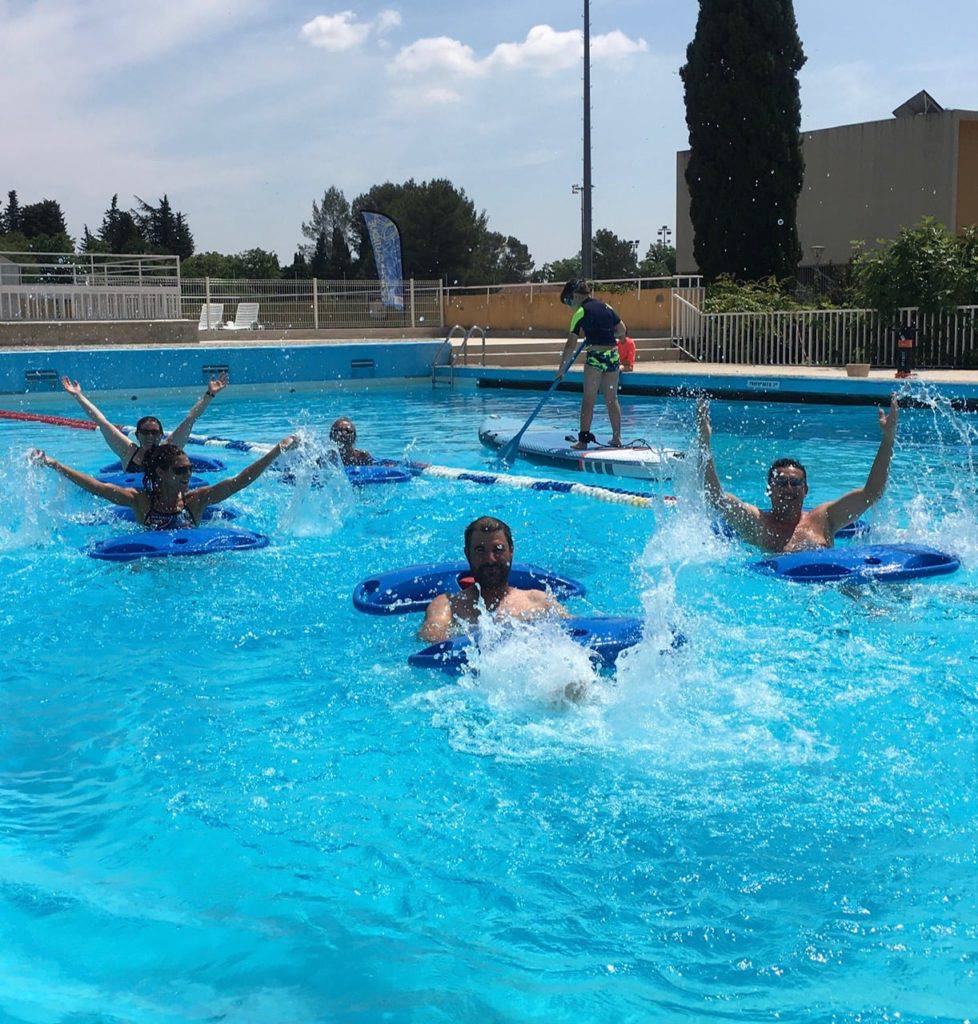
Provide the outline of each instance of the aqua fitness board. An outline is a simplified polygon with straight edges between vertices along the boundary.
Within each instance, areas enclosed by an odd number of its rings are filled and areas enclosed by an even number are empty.
[[[390,571],[370,577],[358,583],[353,593],[353,604],[359,610],[368,614],[385,615],[420,612],[436,597],[443,593],[456,594],[462,591],[462,580],[472,575],[468,562],[456,562],[413,566]],[[517,563],[512,565],[509,578],[510,585],[522,589],[548,590],[557,598],[562,600],[586,595],[586,588],[579,581],[556,574],[534,565]]]
[[[251,550],[266,547],[269,543],[268,536],[241,529],[198,527],[189,529],[146,531],[113,538],[93,543],[85,552],[92,558],[118,562],[125,562],[146,558],[180,557],[213,554],[218,552]]]
[[[204,456],[188,455],[193,472],[218,472],[226,470],[225,464],[219,459]],[[123,470],[122,463],[117,461],[102,468],[99,472],[102,474],[121,473]]]
[[[237,519],[242,513],[240,508],[231,504],[217,504],[207,506],[202,513],[202,522],[208,522],[214,520],[220,520],[229,521]],[[132,522],[136,522],[134,509],[122,506],[113,506],[109,511],[109,515],[114,518]]]
[[[617,657],[625,650],[638,644],[642,640],[643,626],[642,620],[632,617],[578,617],[556,621],[573,640],[592,651],[595,658],[604,668],[613,668]],[[454,673],[460,672],[466,665],[468,652],[478,640],[477,635],[463,635],[430,646],[408,657],[409,664],[415,667],[441,670]],[[677,649],[685,644],[685,636],[674,630],[670,648]]]
[[[564,430],[531,427],[522,438],[518,447],[518,455],[528,462],[584,472],[636,479],[653,480],[671,479],[674,461],[684,458],[683,453],[674,450],[643,447],[612,448],[607,446],[607,438],[583,451],[574,450],[571,446],[575,441],[575,435]],[[491,418],[483,422],[479,430],[479,438],[484,446],[500,451],[524,425],[519,419]]]
[[[143,472],[131,473],[125,473],[121,472],[98,473],[98,479],[103,482],[114,484],[118,486],[139,489],[143,489],[145,478]],[[192,489],[207,486],[209,482],[200,476],[193,475],[189,478],[187,486]]]
[[[960,561],[956,557],[934,549],[908,544],[867,545],[797,552],[775,556],[750,564],[749,568],[765,575],[774,576],[794,582],[813,583],[848,582],[858,583],[881,582],[900,582],[923,579],[953,573],[960,567]]]
[[[356,486],[375,485],[408,482],[417,474],[406,466],[392,463],[376,463],[365,465],[356,465],[343,467],[344,472],[351,485]],[[326,467],[326,477],[315,473],[311,477],[311,487],[320,488],[326,485],[331,477],[335,476],[337,470]],[[291,470],[285,470],[276,475],[284,483],[294,485],[297,481],[296,474]]]
[[[871,527],[869,523],[860,518],[839,530],[835,535],[835,540],[846,540],[865,537],[869,534]],[[721,518],[717,518],[712,521],[712,530],[718,536],[733,539],[738,535],[731,525]]]

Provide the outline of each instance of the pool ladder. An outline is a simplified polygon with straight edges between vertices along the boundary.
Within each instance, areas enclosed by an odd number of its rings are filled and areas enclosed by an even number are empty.
[[[481,365],[486,366],[486,329],[478,325],[474,325],[466,330],[459,324],[455,324],[448,332],[442,344],[437,351],[431,365],[431,372],[432,386],[435,387],[439,382],[437,371],[440,360],[447,347],[448,353],[448,365],[450,370],[447,383],[454,389],[454,372],[455,362],[451,344],[453,338],[457,332],[463,332],[463,337],[460,352],[463,365],[468,366],[468,343],[473,334],[478,333],[481,338]]]

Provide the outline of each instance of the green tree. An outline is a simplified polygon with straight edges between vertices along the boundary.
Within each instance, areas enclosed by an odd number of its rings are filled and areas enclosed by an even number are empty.
[[[134,220],[145,242],[148,251],[160,254],[178,255],[182,258],[188,258],[193,254],[194,248],[193,238],[186,219],[182,213],[174,211],[165,193],[155,206],[136,196],[138,206],[132,213]]]
[[[99,251],[120,254],[145,252],[146,245],[135,219],[130,211],[120,209],[118,205],[118,195],[114,193],[109,208],[104,212],[102,223],[97,233],[97,239],[92,239],[86,224],[83,251]],[[97,244],[96,249],[90,246]]]
[[[17,219],[17,229],[29,240],[44,236],[50,237],[67,236],[67,228],[63,212],[58,202],[50,199],[46,199],[21,207]]]
[[[574,256],[545,263],[542,269],[543,280],[550,282],[564,282],[582,277],[582,262],[580,254]]]
[[[325,233],[321,233],[316,240],[309,266],[311,277],[327,279],[329,268],[329,247],[327,238]]]
[[[800,103],[798,74],[805,61],[791,0],[701,0],[695,36],[687,51],[687,62],[680,72],[684,85],[691,152],[686,174],[695,239],[694,254],[698,267],[709,281],[725,273],[744,280],[793,276],[801,258],[796,222],[797,199],[801,190],[804,170],[800,141]]]
[[[600,229],[595,232],[592,246],[594,275],[595,279],[633,278],[637,276],[637,256],[636,249],[630,241],[620,238],[613,232],[608,229]]]
[[[343,280],[353,276],[353,261],[347,238],[347,233],[338,222],[332,229],[329,248],[326,277],[333,280]]]
[[[301,250],[296,251],[292,264],[282,269],[281,276],[286,279],[299,280],[309,279],[312,275],[307,259]]]
[[[978,234],[973,227],[958,237],[933,218],[924,218],[917,226],[903,229],[893,240],[880,240],[876,248],[860,248],[853,261],[854,299],[859,305],[875,309],[890,316],[900,307],[917,307],[926,312],[935,312],[978,301]]]
[[[642,277],[667,277],[676,275],[676,248],[659,241],[651,243],[645,257],[638,266],[638,274]]]
[[[174,235],[170,253],[183,259],[192,256],[194,249],[194,240],[183,212],[177,212],[174,221]]]
[[[302,235],[307,239],[308,244],[299,246],[306,260],[311,260],[321,235],[326,239],[327,258],[331,251],[331,243],[337,228],[346,242],[348,251],[351,231],[351,211],[350,204],[341,190],[332,185],[324,193],[321,202],[313,201],[311,219],[307,222],[303,222],[301,226]]]
[[[387,183],[375,186],[355,199],[352,206],[358,253],[357,273],[364,277],[375,277],[377,273],[372,252],[360,214],[365,210],[374,210],[388,215],[398,224],[401,235],[403,272],[405,277],[443,279],[451,283],[478,283],[479,269],[478,254],[487,228],[485,212],[479,212],[463,190],[443,178],[419,183],[412,179],[401,184]]]
[[[4,216],[4,232],[9,233],[20,232],[21,228],[20,221],[20,207],[16,190],[9,190],[7,206]]]
[[[234,269],[238,272],[233,276],[251,279],[276,279],[280,277],[280,269],[278,257],[275,253],[256,247],[240,253],[232,258],[236,265]]]
[[[213,251],[197,253],[188,258],[181,260],[181,276],[188,278],[195,278],[210,277],[222,279],[227,279],[235,277],[232,257]]]
[[[485,231],[474,260],[474,273],[479,279],[478,283],[520,283],[530,279],[534,270],[534,261],[526,244],[513,236],[506,236],[496,231]]]

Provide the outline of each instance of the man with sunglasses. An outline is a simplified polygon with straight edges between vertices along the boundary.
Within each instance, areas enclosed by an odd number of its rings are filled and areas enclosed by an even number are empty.
[[[357,437],[356,427],[348,417],[341,417],[332,424],[330,431],[330,439],[337,447],[341,463],[345,466],[368,465],[373,464],[374,460],[370,453],[354,447]]]
[[[581,338],[585,339],[585,357],[583,395],[580,418],[579,440],[572,448],[584,451],[590,442],[598,443],[591,430],[594,408],[599,390],[603,395],[612,429],[611,447],[621,447],[621,413],[617,392],[621,364],[617,343],[627,335],[625,325],[612,307],[592,297],[588,284],[580,279],[566,282],[561,294],[561,301],[574,311],[571,321],[567,340],[560,359],[557,380],[561,379],[569,368],[574,351]]]
[[[708,501],[743,540],[768,552],[781,553],[832,547],[837,532],[854,521],[880,499],[887,483],[898,421],[897,397],[892,395],[888,415],[881,408],[878,412],[882,440],[865,485],[834,500],[805,511],[803,506],[809,490],[805,468],[795,459],[783,458],[774,461],[768,472],[768,489],[771,500],[771,511],[763,510],[723,491],[716,470],[711,449],[711,428],[708,402],[704,397],[697,401],[697,421],[699,441],[704,461],[704,484]]]

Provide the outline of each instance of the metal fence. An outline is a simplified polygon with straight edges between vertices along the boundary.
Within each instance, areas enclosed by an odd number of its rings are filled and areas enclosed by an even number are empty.
[[[0,255],[0,320],[17,322],[158,319],[177,319],[180,315],[180,288],[179,261],[177,256],[43,253],[2,251]]]
[[[914,327],[916,334],[915,363],[922,368],[978,368],[978,306],[963,306],[946,312],[926,313],[914,308],[899,309],[894,317],[884,317],[874,310],[856,309],[813,310],[755,313],[704,313],[682,295],[672,295],[673,332],[676,343],[695,358],[707,362],[764,365],[841,366],[851,362],[867,362],[888,368],[896,364],[897,340],[902,327]]]
[[[224,324],[235,322],[238,304],[258,303],[257,322],[260,328],[276,329],[375,328],[440,328],[442,324],[442,286],[440,281],[407,280],[403,282],[404,308],[400,310],[386,306],[383,301],[380,283],[374,280],[268,279],[264,280],[242,280],[209,278],[185,279],[181,282],[181,317],[198,321],[204,304],[223,306],[219,319]]]
[[[625,292],[635,291],[640,295],[643,290],[664,289],[699,289],[703,279],[697,275],[678,275],[665,277],[605,279],[591,280],[591,286],[596,291],[611,290]],[[444,286],[444,296],[447,303],[454,297],[478,295],[487,296],[513,291],[524,293],[532,300],[536,295],[559,294],[566,282],[531,282],[516,283]]]

